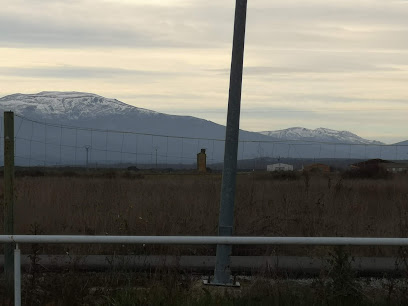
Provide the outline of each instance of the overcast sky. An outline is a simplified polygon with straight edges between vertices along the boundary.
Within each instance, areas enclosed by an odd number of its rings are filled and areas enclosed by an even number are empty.
[[[84,91],[118,99],[129,104],[170,114],[191,115],[224,124],[226,120],[235,0],[206,1],[202,0],[121,0],[101,1],[79,0],[0,0],[0,96],[15,93],[34,93],[42,91]],[[377,0],[248,0],[247,25],[242,98],[241,128],[253,131],[274,130],[297,126],[312,128],[323,127],[354,132],[360,136],[390,143],[408,139],[408,1]]]

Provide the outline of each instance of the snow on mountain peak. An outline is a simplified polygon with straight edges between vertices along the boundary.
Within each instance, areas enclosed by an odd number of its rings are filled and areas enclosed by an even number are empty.
[[[105,123],[113,121],[113,117],[119,118],[116,126],[128,121],[133,123],[126,126],[135,126],[137,122],[141,124],[140,130],[152,132],[160,130],[160,133],[168,133],[168,128],[161,130],[158,128],[163,125],[165,121],[174,126],[174,130],[180,130],[176,127],[180,124],[181,119],[190,124],[195,121],[198,128],[200,127],[197,133],[201,133],[202,127],[208,125],[205,120],[189,117],[167,115],[141,108],[135,107],[114,99],[105,98],[96,94],[80,92],[66,92],[44,91],[36,94],[22,94],[18,93],[0,98],[0,109],[4,111],[13,111],[18,115],[24,116],[29,118],[48,121],[69,122],[76,120],[87,122],[91,119],[101,120]],[[338,131],[321,127],[313,130],[301,127],[294,127],[288,129],[273,131],[268,131],[260,132],[260,134],[280,139],[340,143],[371,144],[383,144],[382,142],[367,140],[347,131]],[[186,135],[186,131],[188,130],[190,136],[195,136],[191,129],[181,129],[178,133],[180,135]],[[148,121],[153,118],[157,121],[149,127]],[[141,123],[143,118],[147,120],[145,123]],[[216,127],[211,123],[211,129]],[[112,124],[112,128],[116,127]],[[253,133],[250,137],[254,137]]]
[[[79,92],[66,92],[45,91],[35,94],[15,94],[0,98],[0,107],[4,110],[12,110],[21,115],[29,114],[32,116],[33,113],[43,118],[55,118],[62,117],[69,119],[92,118],[115,114],[123,114],[130,111],[136,111],[140,113],[152,115],[157,114],[156,112],[132,106],[114,99],[105,98],[95,94]]]
[[[322,127],[314,129],[309,129],[301,127],[295,127],[286,129],[273,131],[264,131],[260,132],[261,134],[281,139],[292,140],[306,140],[315,141],[330,142],[347,143],[370,144],[382,144],[381,142],[369,140],[360,137],[348,131],[339,131]]]

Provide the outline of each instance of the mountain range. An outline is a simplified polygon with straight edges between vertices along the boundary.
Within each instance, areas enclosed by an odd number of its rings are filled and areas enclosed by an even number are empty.
[[[78,92],[41,92],[37,94],[14,94],[0,98],[0,111],[15,111],[16,163],[24,165],[66,165],[90,163],[107,164],[115,163],[132,164],[191,164],[195,162],[197,152],[202,148],[206,149],[209,163],[221,162],[223,158],[225,127],[210,121],[188,116],[170,115],[129,105],[115,99],[109,99],[95,94]],[[255,132],[240,130],[240,141],[237,159],[247,159],[263,157],[310,158],[363,158],[406,159],[408,150],[402,142],[398,147],[385,145],[379,141],[365,139],[347,131],[339,131],[323,128],[312,130],[295,126],[286,130]]]
[[[276,138],[288,140],[292,140],[324,142],[337,142],[342,143],[365,144],[369,144],[384,145],[384,143],[378,141],[372,140],[368,140],[358,136],[348,131],[339,131],[325,128],[309,129],[301,127],[295,127],[286,129],[273,131],[264,131],[260,132],[261,134]]]

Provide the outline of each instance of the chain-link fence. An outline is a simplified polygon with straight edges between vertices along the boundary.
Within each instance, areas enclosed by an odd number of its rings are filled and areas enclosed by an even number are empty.
[[[192,169],[196,167],[197,155],[202,149],[206,150],[207,166],[216,169],[221,169],[222,165],[224,149],[224,139],[185,137],[181,135],[165,135],[142,133],[131,131],[106,130],[95,128],[88,128],[34,120],[15,114],[15,166],[34,167],[81,167],[104,168],[110,167],[123,168],[129,167],[167,169]],[[266,169],[266,164],[285,162],[293,164],[297,169],[308,163],[325,163],[333,166],[346,167],[357,160],[378,159],[399,161],[408,159],[408,145],[400,145],[341,143],[296,140],[282,140],[270,138],[272,140],[240,140],[238,150],[238,169]],[[0,117],[1,123],[0,128],[1,136],[3,140],[3,117]],[[4,163],[3,156],[0,156],[0,164]],[[4,146],[1,140],[0,146]]]

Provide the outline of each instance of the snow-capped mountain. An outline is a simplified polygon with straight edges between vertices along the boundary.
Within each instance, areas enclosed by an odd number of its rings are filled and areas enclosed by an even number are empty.
[[[4,111],[15,111],[16,165],[83,165],[88,161],[93,164],[122,164],[151,165],[157,163],[161,165],[192,164],[196,162],[196,154],[204,147],[207,151],[208,164],[223,162],[224,149],[225,127],[210,121],[188,116],[170,115],[132,106],[114,99],[105,98],[91,93],[71,92],[43,92],[36,94],[15,94],[0,98],[0,120]],[[240,130],[238,152],[238,160],[247,160],[268,157],[272,159],[283,158],[305,158],[309,159],[326,158],[350,158],[365,159],[372,158],[395,159],[405,159],[408,152],[408,146],[393,147],[385,146],[379,142],[364,139],[349,132],[324,129],[309,130],[301,128],[292,128],[286,130],[259,133]],[[0,153],[0,165],[3,157]]]
[[[181,136],[190,137],[203,135],[201,129],[213,136],[214,132],[225,128],[222,126],[206,120],[185,116],[179,116],[169,115],[145,109],[132,106],[117,100],[103,97],[95,94],[78,92],[42,92],[37,94],[14,94],[0,98],[0,110],[12,110],[18,115],[32,119],[49,123],[57,123],[81,127],[110,130],[115,130],[145,133],[160,134],[172,136]]]
[[[132,106],[114,99],[109,99],[95,94],[78,92],[43,92],[36,94],[15,94],[0,98],[0,111],[13,111],[16,115],[15,122],[18,157],[24,152],[28,157],[23,157],[32,164],[35,160],[53,163],[57,160],[63,164],[84,161],[84,148],[89,146],[92,153],[92,161],[105,162],[151,162],[157,150],[159,163],[165,161],[169,163],[194,163],[201,148],[207,148],[213,161],[221,161],[223,157],[224,144],[221,140],[225,138],[225,127],[210,121],[188,116],[179,116],[166,114]],[[271,141],[270,137],[253,132],[241,131],[239,136],[243,140]],[[254,156],[256,149],[247,144],[245,153],[249,156]]]
[[[361,137],[348,131],[339,131],[325,128],[309,129],[301,127],[294,127],[286,129],[273,131],[264,131],[260,132],[261,134],[281,139],[290,140],[316,141],[321,142],[330,142],[358,144],[373,144],[380,145],[385,143],[373,140],[368,140]]]
[[[141,108],[134,107],[114,99],[105,98],[95,94],[76,92],[41,92],[37,94],[15,94],[0,98],[0,105],[2,109],[11,109],[15,112],[20,115],[52,120],[53,119],[75,120],[95,118],[107,116],[114,114],[124,115],[130,112],[135,112],[146,115],[158,115],[159,113]]]
[[[400,142],[399,142],[394,145],[403,146],[408,146],[408,140]]]

